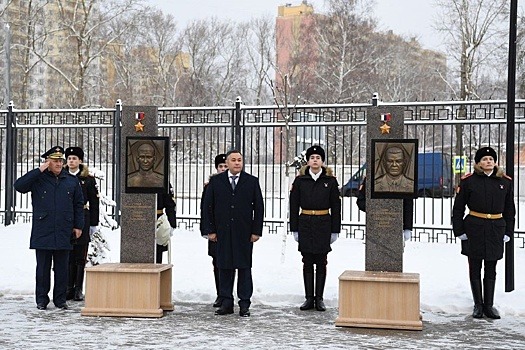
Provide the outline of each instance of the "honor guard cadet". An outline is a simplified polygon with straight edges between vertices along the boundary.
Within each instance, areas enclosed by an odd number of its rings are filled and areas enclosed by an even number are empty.
[[[220,307],[222,304],[222,300],[219,295],[219,270],[217,260],[217,244],[215,241],[209,240],[206,232],[205,231],[204,224],[203,205],[208,183],[204,185],[203,191],[201,197],[201,203],[200,207],[201,211],[201,216],[200,227],[201,235],[208,240],[208,255],[212,257],[212,261],[214,276],[216,290],[217,296],[213,304],[213,307]],[[226,154],[218,154],[215,158],[214,162],[216,173],[211,175],[210,174],[210,178],[227,170],[228,168],[226,162]]]
[[[37,308],[44,311],[50,301],[49,294],[51,283],[51,267],[53,264],[54,277],[53,302],[56,307],[62,309],[67,309],[66,295],[68,279],[68,264],[70,252],[73,248],[72,240],[77,239],[81,236],[84,225],[84,215],[83,211],[84,203],[82,189],[77,178],[69,173],[63,168],[64,162],[64,149],[59,146],[55,146],[40,156],[46,160],[37,168],[30,171],[15,181],[14,188],[21,193],[31,192],[33,211],[33,217],[30,244],[30,248],[35,250],[37,263],[36,272],[36,287],[35,291]]]
[[[473,318],[480,318],[484,316],[493,319],[499,319],[500,315],[493,305],[494,299],[497,261],[503,258],[504,242],[508,241],[513,234],[515,221],[515,210],[512,181],[496,164],[497,154],[492,147],[483,147],[476,152],[475,157],[474,173],[466,175],[462,178],[457,191],[453,207],[452,222],[454,235],[460,239],[462,244],[461,253],[468,257],[470,283],[474,303]],[[481,270],[484,263],[484,269],[483,284],[481,280]],[[465,207],[469,210],[465,216]]]
[[[84,225],[81,236],[73,241],[73,249],[70,254],[69,263],[69,275],[66,300],[71,300],[80,301],[84,300],[83,289],[84,275],[84,271],[87,260],[88,249],[91,235],[97,231],[99,222],[99,192],[96,180],[93,176],[89,174],[89,169],[87,165],[83,163],[84,159],[84,152],[82,148],[78,147],[68,147],[65,152],[66,160],[67,164],[65,168],[70,174],[76,176],[81,185],[84,201]]]
[[[330,168],[324,167],[325,151],[319,146],[311,146],[306,153],[307,165],[301,168],[300,173],[294,181],[290,195],[290,230],[294,235],[295,240],[299,243],[298,248],[302,255],[303,267],[303,277],[306,301],[300,306],[300,310],[309,310],[314,308],[319,311],[326,311],[323,297],[326,275],[327,256],[331,249],[331,244],[337,239],[341,226],[341,201],[338,183]],[[314,277],[314,265],[316,265],[315,278]]]

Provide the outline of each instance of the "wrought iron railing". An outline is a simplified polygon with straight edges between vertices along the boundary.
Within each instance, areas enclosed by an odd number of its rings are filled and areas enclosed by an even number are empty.
[[[245,157],[245,170],[259,178],[265,198],[265,221],[270,233],[281,232],[287,227],[287,192],[295,174],[295,167],[286,167],[311,144],[322,144],[326,149],[326,164],[332,167],[341,187],[366,162],[366,110],[372,104],[324,105],[300,105],[287,108],[291,119],[285,123],[284,111],[274,106],[237,106],[218,107],[158,108],[158,133],[171,139],[170,180],[176,192],[178,224],[182,227],[198,229],[199,217],[199,203],[203,185],[214,171],[213,159],[217,153],[222,153],[234,147],[240,147]],[[101,170],[106,178],[99,182],[100,191],[118,201],[120,184],[119,177],[120,141],[120,103],[114,108],[96,109],[46,110],[17,110],[11,107],[6,111],[0,111],[0,182],[2,191],[0,198],[0,219],[1,223],[31,220],[31,205],[29,196],[15,192],[12,187],[13,180],[40,164],[40,154],[55,144],[80,146],[86,151],[86,164]],[[479,146],[491,145],[497,150],[500,164],[504,165],[505,155],[506,101],[441,101],[437,102],[398,103],[380,104],[404,107],[405,137],[419,139],[419,152],[441,152],[451,159],[459,155],[471,157]],[[445,197],[431,198],[429,193],[422,193],[423,197],[416,200],[413,240],[429,242],[454,242],[450,221],[453,198]],[[523,248],[525,237],[525,223],[522,217],[519,204],[525,200],[525,190],[521,184],[525,176],[525,100],[517,100],[516,104],[515,149],[515,191],[517,211],[515,236]],[[343,197],[343,236],[364,240],[365,234],[365,215],[358,210],[353,197]],[[451,164],[448,175],[458,181]],[[467,160],[465,172],[472,171],[472,163]],[[117,219],[120,207],[110,211]]]

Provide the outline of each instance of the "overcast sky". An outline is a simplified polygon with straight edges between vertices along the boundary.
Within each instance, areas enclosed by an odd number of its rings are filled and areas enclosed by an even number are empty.
[[[220,19],[244,20],[253,17],[258,17],[262,15],[277,16],[278,6],[287,3],[298,6],[302,0],[201,0],[197,1],[177,0],[148,0],[149,3],[156,6],[165,12],[173,15],[182,28],[192,19],[200,19],[215,16]],[[424,47],[430,49],[437,48],[442,41],[432,27],[435,16],[434,0],[376,0],[375,15],[378,18],[381,30],[393,29],[394,33],[408,37],[416,36]],[[318,12],[322,12],[324,0],[308,0]]]

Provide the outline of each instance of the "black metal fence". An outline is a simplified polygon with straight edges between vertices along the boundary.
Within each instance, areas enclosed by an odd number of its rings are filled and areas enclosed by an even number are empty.
[[[238,103],[233,107],[158,108],[158,134],[171,139],[170,179],[177,195],[177,212],[179,227],[198,229],[200,197],[203,185],[214,171],[213,159],[217,153],[223,153],[232,148],[240,148],[245,157],[245,170],[259,177],[265,200],[265,223],[270,233],[284,232],[287,225],[287,193],[295,174],[295,167],[289,166],[300,153],[314,143],[326,147],[326,164],[333,169],[341,186],[362,167],[366,160],[366,110],[372,104],[324,105],[301,105],[289,107],[287,112],[274,106],[245,106]],[[28,171],[39,166],[41,154],[54,145],[79,146],[85,150],[85,160],[89,167],[97,168],[105,174],[105,179],[99,182],[100,191],[119,202],[119,147],[114,147],[119,143],[121,106],[118,102],[115,108],[98,109],[46,110],[16,110],[11,105],[7,111],[0,111],[0,143],[2,159],[0,170],[1,197],[0,202],[0,219],[3,224],[31,220],[31,205],[29,196],[14,192],[12,185],[14,180]],[[441,152],[451,160],[456,156],[467,156],[463,171],[470,172],[473,164],[469,160],[480,146],[490,145],[497,150],[499,163],[505,167],[506,101],[479,101],[457,102],[445,102],[386,103],[404,108],[405,137],[419,139],[419,153]],[[422,193],[415,206],[413,240],[429,242],[454,242],[450,220],[453,197],[428,197],[429,193]],[[525,223],[521,218],[520,203],[524,202],[525,192],[521,185],[525,172],[525,99],[516,102],[515,153],[515,190],[517,211],[515,236],[523,248],[525,237]],[[343,197],[343,235],[350,238],[365,239],[365,215],[358,210],[353,197]],[[446,175],[457,181],[459,176],[454,174],[452,160]],[[118,219],[119,203],[115,209],[109,208],[110,214]]]

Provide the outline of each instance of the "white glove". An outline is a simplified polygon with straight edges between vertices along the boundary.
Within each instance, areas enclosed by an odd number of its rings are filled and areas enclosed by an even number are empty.
[[[411,237],[412,233],[412,231],[408,229],[404,229],[403,231],[403,235],[404,241],[409,241]]]
[[[93,237],[94,233],[98,231],[98,226],[90,226],[89,232],[90,238],[91,240]]]
[[[504,235],[503,242],[506,243],[510,241],[510,237],[508,235]]]
[[[292,232],[292,233],[294,237],[294,239],[297,243],[299,239],[299,235],[297,231],[296,231]]]
[[[468,240],[468,238],[466,234],[465,233],[459,236],[457,237],[461,240]]]
[[[337,239],[338,237],[338,233],[331,233],[331,235],[330,244],[334,243]]]

